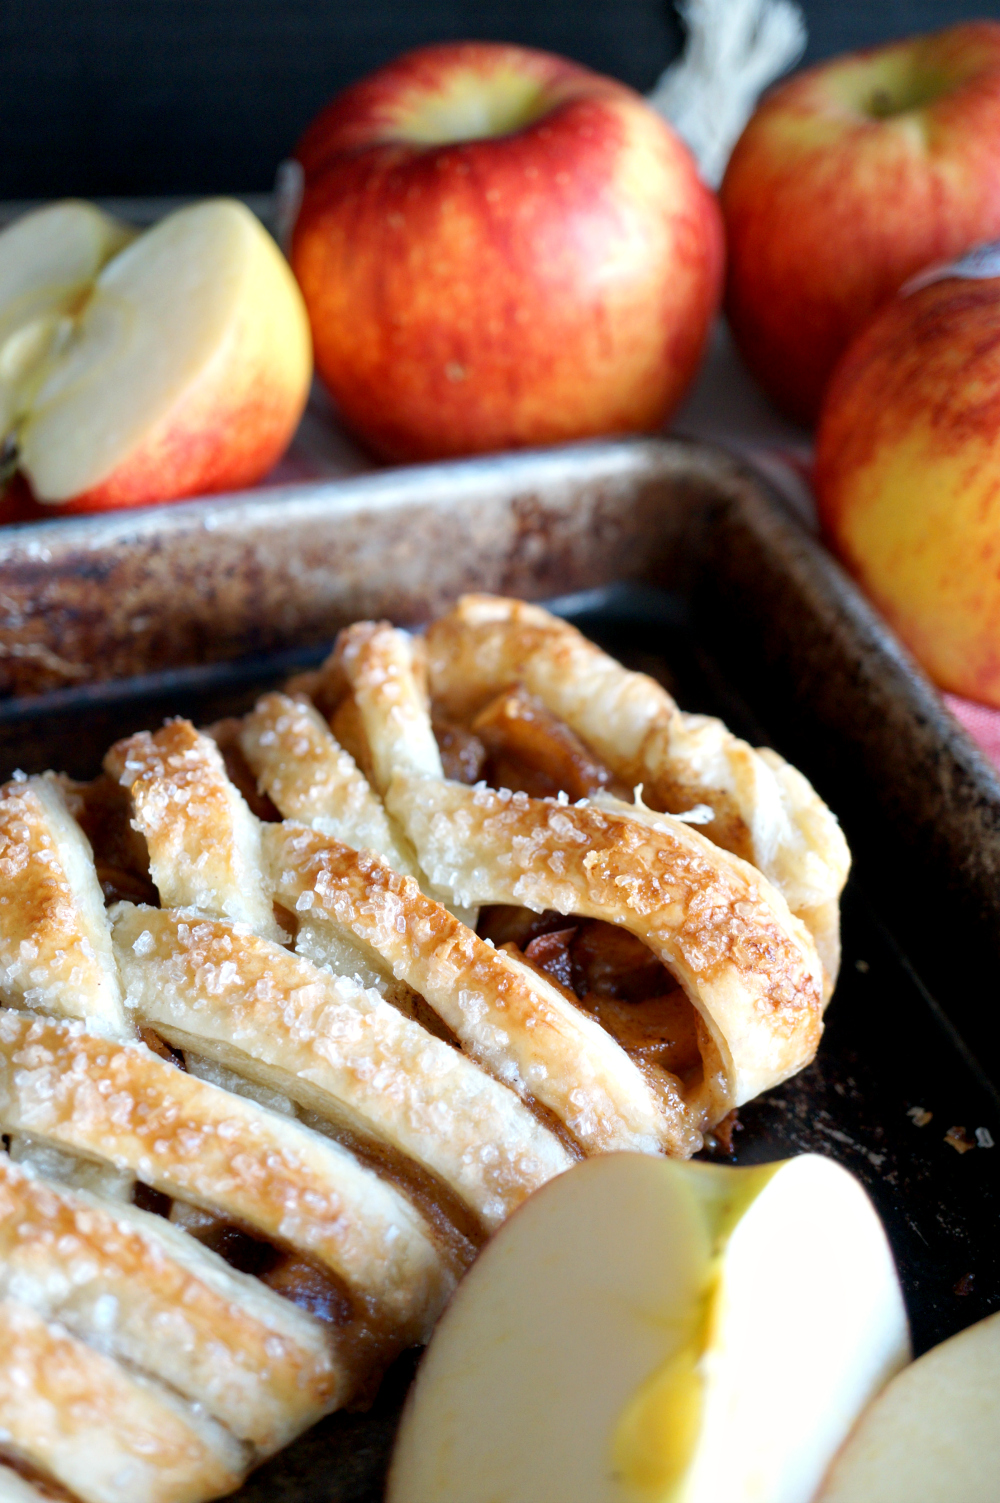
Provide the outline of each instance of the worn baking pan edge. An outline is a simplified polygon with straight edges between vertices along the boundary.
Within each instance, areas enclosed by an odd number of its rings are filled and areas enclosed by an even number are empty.
[[[326,640],[347,620],[391,609],[399,621],[424,620],[465,588],[484,588],[537,598],[642,575],[651,560],[678,556],[677,535],[718,490],[723,457],[684,442],[649,441],[603,443],[375,473],[348,479],[203,500],[138,513],[62,519],[13,527],[0,536],[0,664],[6,672],[8,695],[36,692],[95,677],[115,677]]]
[[[993,1000],[1000,961],[1000,777],[945,706],[938,691],[834,559],[786,513],[780,501],[759,484],[739,487],[700,538],[697,579],[691,601],[692,627],[734,682],[752,689],[752,702],[788,756],[802,767],[842,818],[850,842],[878,889],[871,894],[916,965],[935,1005],[954,1025],[994,1093],[1000,1084],[1000,1012]]]
[[[679,441],[640,439],[383,472],[333,483],[13,529],[0,544],[0,605],[8,612],[0,647],[30,649],[46,629],[107,675],[319,645],[352,618],[384,614],[403,624],[426,620],[468,587],[541,598],[619,581],[646,582],[690,597],[697,630],[751,702],[767,706],[765,721],[844,817],[849,837],[860,849],[885,820],[913,859],[885,876],[904,929],[915,924],[917,946],[936,936],[926,974],[935,976],[940,1003],[994,1080],[1000,1072],[1000,1022],[981,1001],[982,981],[1000,966],[1000,779],[943,706],[941,699],[846,576],[758,478],[720,451]],[[5,762],[15,758],[27,730],[15,700],[0,706],[0,744]],[[97,696],[77,713],[98,714]]]

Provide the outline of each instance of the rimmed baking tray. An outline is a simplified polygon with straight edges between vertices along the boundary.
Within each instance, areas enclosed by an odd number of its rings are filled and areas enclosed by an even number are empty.
[[[770,741],[802,767],[841,816],[857,860],[845,902],[845,958],[818,1061],[799,1077],[742,1110],[735,1159],[746,1163],[811,1148],[835,1157],[863,1178],[883,1214],[901,1267],[918,1351],[1000,1304],[1000,1253],[996,1244],[1000,1118],[996,981],[1000,952],[1000,787],[993,773],[855,589],[761,482],[729,458],[703,447],[651,439],[403,470],[126,516],[70,520],[11,530],[0,545],[0,607],[61,635],[63,653],[92,652],[101,672],[143,674],[0,703],[0,772],[56,766],[87,776],[111,739],[177,712],[202,721],[243,708],[259,690],[320,655],[339,624],[369,614],[417,624],[469,587],[547,598],[622,659],[665,677],[684,707],[717,713],[754,742]],[[401,1361],[370,1414],[333,1416],[251,1478],[239,1495],[246,1503],[375,1503],[412,1361]],[[945,1140],[954,1127],[973,1148],[961,1153]],[[131,630],[130,612],[157,618]]]

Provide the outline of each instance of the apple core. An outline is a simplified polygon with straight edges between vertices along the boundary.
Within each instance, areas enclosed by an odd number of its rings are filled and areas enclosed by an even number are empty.
[[[529,126],[549,112],[553,101],[543,81],[507,68],[499,68],[487,76],[471,70],[455,75],[440,93],[425,91],[412,95],[399,112],[395,134],[404,141],[431,146],[499,137],[513,134]]]

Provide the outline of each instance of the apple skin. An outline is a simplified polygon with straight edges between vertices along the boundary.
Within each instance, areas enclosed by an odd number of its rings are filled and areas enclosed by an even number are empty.
[[[248,209],[234,200],[207,200],[177,211],[137,239],[103,268],[80,315],[80,328],[105,317],[108,307],[132,307],[129,339],[120,338],[114,355],[65,382],[59,362],[71,363],[74,347],[56,358],[47,379],[57,382],[54,395],[44,381],[23,422],[20,437],[22,474],[27,490],[51,515],[119,509],[250,486],[268,472],[288,447],[307,401],[312,365],[308,320],[298,287],[281,252]],[[218,296],[227,295],[225,320],[211,349],[205,349],[131,437],[109,467],[80,481],[67,477],[57,458],[77,432],[121,420],[114,387],[117,355],[132,359],[137,341],[150,340],[148,360],[156,360],[175,329],[185,330],[185,278],[218,277]],[[177,272],[177,286],[167,285],[154,319],[152,305],[161,285],[147,277],[139,296],[149,302],[130,305],[129,265],[149,264],[158,260],[159,268]],[[216,225],[215,237],[231,249],[231,268],[207,270],[198,250],[199,225]],[[92,411],[54,428],[48,414],[87,385],[102,394]]]
[[[696,370],[720,295],[724,241],[717,204],[680,139],[638,96],[624,86],[547,53],[514,47],[471,43],[434,46],[404,56],[342,94],[313,122],[296,151],[305,173],[304,194],[290,257],[309,309],[318,370],[349,425],[379,454],[395,460],[418,460],[656,428],[680,399]]]
[[[280,307],[272,319],[261,317],[261,304],[248,303],[247,312],[222,356],[205,373],[203,377],[105,480],[57,506],[60,514],[114,510],[250,487],[263,478],[283,456],[298,426],[308,397],[312,361],[307,330],[298,327],[294,308]]]
[[[720,190],[728,242],[727,314],[743,358],[778,406],[801,423],[813,422],[833,366],[852,338],[912,274],[931,263],[950,260],[977,243],[1000,236],[1000,23],[984,21],[846,56],[798,74],[766,97],[735,147]]]
[[[931,677],[941,687],[1000,708],[1000,281],[949,278],[892,301],[857,339],[836,370],[826,397],[818,431],[815,479],[820,518],[827,540]]]
[[[308,393],[308,368],[304,380],[283,381],[277,378],[267,350],[245,329],[226,360],[162,422],[105,481],[62,503],[45,505],[47,514],[87,513],[128,508],[249,487],[264,477],[285,453],[298,425]]]

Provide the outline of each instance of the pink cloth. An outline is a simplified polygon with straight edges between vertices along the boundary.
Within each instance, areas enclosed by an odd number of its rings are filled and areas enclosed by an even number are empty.
[[[948,708],[959,721],[993,765],[1000,771],[1000,710],[946,692],[943,697]]]

